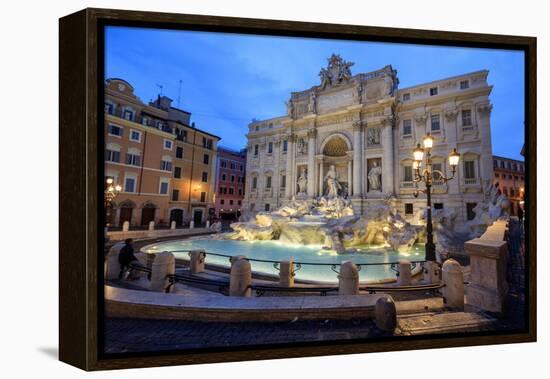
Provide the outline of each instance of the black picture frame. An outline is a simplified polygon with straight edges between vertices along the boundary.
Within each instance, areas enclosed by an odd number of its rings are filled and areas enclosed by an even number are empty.
[[[59,19],[60,62],[59,71],[60,154],[59,209],[60,214],[59,289],[59,356],[62,361],[86,370],[97,370],[266,359],[465,346],[527,342],[536,341],[536,80],[536,38],[529,37],[392,28],[205,16],[105,9],[86,9]],[[103,291],[102,280],[104,254],[102,250],[103,174],[103,28],[107,25],[114,25],[237,33],[422,44],[519,50],[525,52],[525,142],[527,211],[530,216],[526,223],[526,268],[528,277],[526,307],[528,325],[525,331],[506,333],[477,333],[473,335],[413,337],[387,340],[352,341],[236,348],[228,350],[192,351],[175,353],[157,352],[144,354],[111,356],[100,353],[102,342]]]

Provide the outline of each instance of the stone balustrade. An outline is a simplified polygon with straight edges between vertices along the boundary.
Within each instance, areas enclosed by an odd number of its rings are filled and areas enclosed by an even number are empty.
[[[503,312],[508,289],[508,284],[506,280],[506,271],[508,255],[508,247],[507,243],[504,239],[507,228],[507,222],[504,220],[500,220],[493,223],[481,237],[465,242],[465,252],[470,256],[470,279],[466,291],[466,295],[468,304],[487,311],[496,312]]]

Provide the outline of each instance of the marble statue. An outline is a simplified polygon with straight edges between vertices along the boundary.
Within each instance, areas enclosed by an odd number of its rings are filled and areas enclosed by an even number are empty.
[[[327,187],[327,196],[330,197],[336,197],[338,194],[338,192],[341,188],[341,186],[337,179],[337,174],[334,165],[330,165],[329,170],[326,175],[324,179],[326,183]]]
[[[292,117],[293,113],[293,104],[292,100],[290,100],[285,102],[287,113],[288,116],[291,117]]]
[[[311,113],[316,113],[316,96],[315,92],[312,91],[310,94],[308,106],[308,112]]]
[[[368,174],[369,188],[369,192],[374,191],[381,191],[381,180],[382,170],[381,168],[375,160]]]
[[[351,79],[352,74],[351,73],[350,67],[355,64],[352,62],[347,62],[342,59],[339,55],[333,54],[328,60],[328,68],[322,68],[318,76],[321,78],[321,89],[324,89],[328,86],[332,86],[344,83],[348,83]]]
[[[299,194],[306,194],[307,190],[307,175],[306,168],[304,167],[302,167],[300,173],[300,175],[298,179],[298,185],[299,191],[298,189]]]

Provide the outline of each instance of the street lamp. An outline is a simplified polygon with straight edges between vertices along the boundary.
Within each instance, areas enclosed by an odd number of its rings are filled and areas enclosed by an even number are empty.
[[[427,197],[427,225],[426,230],[427,234],[425,247],[426,261],[436,261],[435,246],[433,239],[433,232],[431,204],[431,197],[434,175],[437,175],[437,179],[446,183],[454,178],[456,173],[456,168],[460,160],[460,156],[455,147],[448,157],[448,161],[452,171],[451,177],[446,177],[443,172],[433,169],[432,164],[431,152],[434,142],[433,137],[428,133],[423,140],[423,148],[419,143],[413,151],[413,155],[414,159],[413,163],[415,188],[418,188],[418,182],[424,182],[425,186],[425,190],[420,190],[416,189],[413,194],[417,198],[420,192],[426,193]],[[422,171],[422,165],[425,157],[425,167]]]
[[[104,192],[104,205],[106,213],[106,222],[105,220],[106,228],[110,226],[109,219],[110,221],[112,207],[112,203],[119,193],[121,192],[122,188],[119,184],[115,185],[112,178],[106,178],[106,188]]]

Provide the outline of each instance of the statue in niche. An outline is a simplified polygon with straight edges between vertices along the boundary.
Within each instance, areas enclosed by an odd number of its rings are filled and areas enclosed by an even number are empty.
[[[301,194],[306,194],[307,190],[307,171],[305,167],[302,167],[300,171],[300,175],[298,179],[298,193]]]
[[[297,145],[297,149],[298,155],[304,155],[308,153],[308,148],[307,143],[304,138],[300,138],[298,141]]]
[[[313,90],[310,94],[308,106],[308,112],[311,113],[316,113],[316,95],[314,91]]]
[[[368,173],[369,191],[369,192],[376,191],[381,191],[381,182],[382,170],[380,166],[377,161],[373,161],[372,165]]]
[[[367,130],[367,144],[370,146],[375,145],[379,145],[380,143],[380,129],[378,128],[370,128],[368,129]]]
[[[330,165],[329,170],[325,176],[324,181],[326,182],[327,190],[327,196],[330,197],[334,197],[338,196],[338,191],[342,188],[340,184],[337,179],[337,174],[334,165]]]

